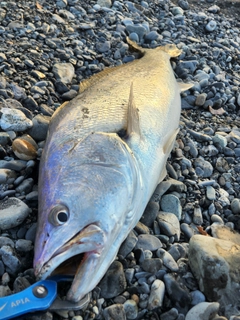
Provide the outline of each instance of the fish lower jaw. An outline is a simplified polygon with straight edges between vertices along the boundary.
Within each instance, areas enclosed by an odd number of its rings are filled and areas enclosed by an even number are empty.
[[[37,276],[42,279],[45,279],[50,276],[56,274],[71,275],[75,275],[77,271],[81,266],[82,262],[86,260],[87,256],[94,254],[101,254],[102,250],[106,244],[106,236],[103,230],[95,224],[91,224],[84,228],[77,234],[54,252],[50,259],[46,262],[42,264],[35,268]]]

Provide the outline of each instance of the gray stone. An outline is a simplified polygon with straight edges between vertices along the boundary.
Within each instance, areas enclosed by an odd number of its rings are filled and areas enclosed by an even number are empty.
[[[113,5],[112,4],[111,0],[98,0],[97,3],[99,5],[102,7],[106,7],[109,8]]]
[[[214,200],[216,199],[216,195],[215,190],[212,186],[207,186],[206,189],[206,195],[209,200]]]
[[[178,3],[179,6],[184,10],[188,10],[189,9],[189,5],[188,1],[183,0],[179,0]]]
[[[198,95],[196,99],[195,104],[197,106],[203,106],[206,100],[207,95],[206,93],[202,93]]]
[[[171,185],[170,186],[169,191],[175,191],[180,193],[185,192],[187,191],[187,187],[186,186],[183,182],[173,179],[168,179],[168,181]]]
[[[200,168],[201,171],[198,171],[198,176],[205,178],[210,177],[212,177],[211,176],[213,172],[213,168],[210,162],[209,162],[205,160],[201,157],[195,159],[194,164],[195,170],[197,175],[197,168]]]
[[[179,221],[175,214],[167,212],[160,211],[157,217],[157,219],[161,232],[165,235],[169,236],[174,236],[175,240],[178,241],[179,241],[180,237],[180,226]]]
[[[150,201],[159,202],[163,194],[165,194],[166,191],[170,188],[171,184],[169,181],[162,181],[156,188],[150,200]]]
[[[220,7],[216,5],[212,5],[212,6],[208,8],[208,12],[213,13],[215,14],[220,12]]]
[[[145,38],[145,40],[150,42],[151,41],[157,40],[159,36],[159,34],[155,31],[150,31],[150,32],[146,34],[144,38]]]
[[[189,245],[189,264],[194,275],[198,281],[199,287],[209,301],[216,301],[220,303],[224,315],[229,316],[237,312],[239,286],[240,278],[240,269],[239,271],[240,258],[239,253],[240,245],[234,242],[236,237],[235,233],[225,228],[224,229],[224,237],[228,237],[228,240],[219,239],[200,235],[196,235],[191,238]]]
[[[173,7],[171,11],[172,11],[173,15],[175,15],[175,16],[180,14],[181,15],[185,14],[184,13],[183,9],[180,7]]]
[[[201,291],[197,290],[193,290],[195,291],[191,291],[190,293],[192,300],[191,298],[191,303],[193,306],[205,301],[206,300],[204,295]]]
[[[1,146],[5,146],[11,142],[11,139],[8,133],[4,132],[0,132],[0,144]]]
[[[72,89],[62,94],[62,96],[63,100],[64,100],[68,101],[73,99],[73,98],[77,96],[78,92],[75,90]]]
[[[160,316],[160,320],[176,320],[178,316],[178,310],[175,308],[174,308],[170,309],[170,310],[166,312],[161,314]]]
[[[222,173],[226,172],[230,169],[229,165],[227,161],[224,157],[218,157],[216,163],[216,168],[218,171]]]
[[[8,169],[0,169],[0,184],[9,184],[13,183],[13,182],[16,178],[17,176],[15,172],[15,171]]]
[[[159,248],[156,253],[157,257],[158,257],[162,260],[165,267],[166,267],[173,272],[177,272],[179,268],[176,262],[172,256],[172,255],[162,248]]]
[[[139,42],[139,37],[137,33],[133,32],[131,34],[130,32],[129,39],[137,43]]]
[[[219,310],[220,305],[216,302],[201,302],[189,310],[186,316],[185,320],[206,320],[213,319],[217,314]]]
[[[2,246],[0,250],[0,256],[6,268],[6,271],[11,275],[16,275],[16,273],[20,271],[21,264],[19,259],[15,256],[13,249],[11,247],[6,245],[7,246]]]
[[[202,225],[203,221],[202,212],[202,210],[200,206],[196,206],[194,207],[193,218],[193,223],[195,223],[197,225]]]
[[[218,199],[218,202],[224,207],[229,206],[230,204],[229,195],[227,191],[221,188],[220,187],[218,191],[220,196]]]
[[[187,238],[189,240],[194,234],[195,233],[192,227],[186,223],[181,223],[181,230]]]
[[[14,244],[13,240],[7,237],[1,236],[0,237],[0,247],[7,245],[13,248],[14,248]]]
[[[135,33],[139,36],[140,40],[143,38],[146,33],[146,29],[142,26],[138,26],[130,24],[129,23],[126,27],[126,29],[129,34],[134,32]]]
[[[231,202],[231,209],[234,214],[240,214],[240,199],[236,198],[234,198]]]
[[[56,5],[58,8],[65,8],[66,7],[68,3],[67,0],[57,0]]]
[[[104,53],[110,50],[111,49],[111,45],[110,41],[107,41],[103,42],[98,42],[96,45],[96,50],[101,53]]]
[[[162,197],[160,204],[162,211],[167,212],[169,212],[175,214],[179,221],[181,220],[182,210],[181,204],[179,198],[176,196],[172,194],[167,194]]]
[[[52,71],[54,74],[57,80],[61,80],[64,83],[71,83],[72,80],[75,72],[73,65],[70,63],[57,63],[53,65]]]
[[[238,144],[240,143],[240,133],[239,129],[233,128],[231,132],[230,132],[228,136],[232,139],[230,140],[232,140]]]
[[[0,201],[0,229],[5,230],[15,227],[19,225],[24,221],[31,211],[31,210],[24,202],[19,199],[15,198],[8,198],[8,199]]]
[[[23,239],[18,239],[16,242],[15,247],[17,251],[22,252],[28,252],[32,250],[33,248],[33,246],[32,241]]]
[[[135,249],[140,249],[154,251],[161,247],[162,247],[162,245],[159,239],[156,237],[152,235],[148,234],[142,234],[138,236],[138,241],[135,247]]]
[[[126,314],[124,308],[122,304],[114,304],[104,309],[103,314],[105,320],[117,320],[115,319],[122,320],[126,320]]]
[[[137,304],[134,300],[130,299],[129,300],[125,300],[127,301],[123,304],[123,307],[125,311],[127,319],[135,319],[137,316],[138,312],[138,308]]]
[[[165,286],[164,282],[158,279],[156,279],[153,283],[151,287],[151,289],[148,304],[148,309],[151,310],[162,306],[165,292]]]
[[[101,295],[103,298],[108,299],[112,298],[120,294],[125,290],[127,285],[124,273],[122,264],[118,261],[114,261],[109,268],[102,280],[100,281],[99,286],[101,289]]]
[[[220,216],[216,214],[214,214],[211,216],[211,220],[214,224],[214,222],[222,224],[224,224],[224,222]]]
[[[191,135],[192,136],[198,141],[201,142],[207,142],[212,141],[212,137],[207,134],[195,131],[191,129],[188,129],[188,131]]]
[[[187,252],[184,246],[178,243],[174,243],[170,248],[168,251],[169,255],[170,253],[171,255],[174,259],[176,261],[181,258],[184,258],[187,254]]]
[[[11,295],[12,292],[11,291],[9,287],[4,285],[0,285],[0,297],[3,297]]]
[[[143,224],[143,223],[139,221],[135,227],[134,229],[137,233],[138,234],[149,234],[150,232],[148,227]]]

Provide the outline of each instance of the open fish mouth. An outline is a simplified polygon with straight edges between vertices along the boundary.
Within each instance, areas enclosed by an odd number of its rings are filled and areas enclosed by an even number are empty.
[[[81,269],[85,269],[84,266],[88,261],[91,256],[100,256],[101,253],[106,241],[104,240],[106,239],[105,234],[102,229],[95,224],[91,224],[84,228],[77,234],[56,251],[54,253],[50,259],[39,269],[36,268],[36,272],[37,278],[45,279],[50,276],[58,274],[69,275],[75,275],[80,273]]]

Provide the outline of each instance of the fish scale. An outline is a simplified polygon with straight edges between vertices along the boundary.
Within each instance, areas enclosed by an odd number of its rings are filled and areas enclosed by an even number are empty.
[[[97,285],[116,256],[119,248],[131,229],[137,224],[156,186],[166,175],[165,165],[177,135],[181,108],[180,101],[180,89],[175,79],[169,59],[178,55],[180,51],[174,45],[145,50],[129,40],[127,42],[142,54],[141,58],[125,65],[107,69],[81,83],[79,95],[69,102],[62,105],[55,113],[51,121],[47,138],[40,162],[39,183],[39,215],[35,246],[34,267],[36,276],[43,279],[58,273],[72,273],[75,267],[75,276],[70,289],[67,294],[67,300],[78,301]],[[124,128],[126,135],[121,138],[117,133]],[[79,264],[76,268],[76,262],[79,256]],[[192,85],[185,85],[187,90]],[[97,246],[94,238],[99,240]]]

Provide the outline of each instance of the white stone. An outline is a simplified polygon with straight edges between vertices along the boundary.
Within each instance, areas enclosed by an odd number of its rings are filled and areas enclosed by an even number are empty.
[[[216,21],[212,20],[211,21],[210,20],[206,26],[206,30],[210,32],[214,31],[215,30],[217,25]]]
[[[33,124],[31,120],[27,118],[23,112],[17,109],[5,108],[1,108],[2,116],[0,120],[0,125],[3,130],[8,131],[12,130],[15,131],[24,131],[32,127]]]
[[[165,286],[164,282],[158,279],[156,279],[153,283],[151,287],[151,290],[148,303],[148,309],[151,310],[156,309],[154,308],[160,307],[162,306],[165,292]]]
[[[212,319],[217,315],[219,308],[219,303],[215,302],[201,302],[189,310],[186,316],[185,320],[207,320]]]

